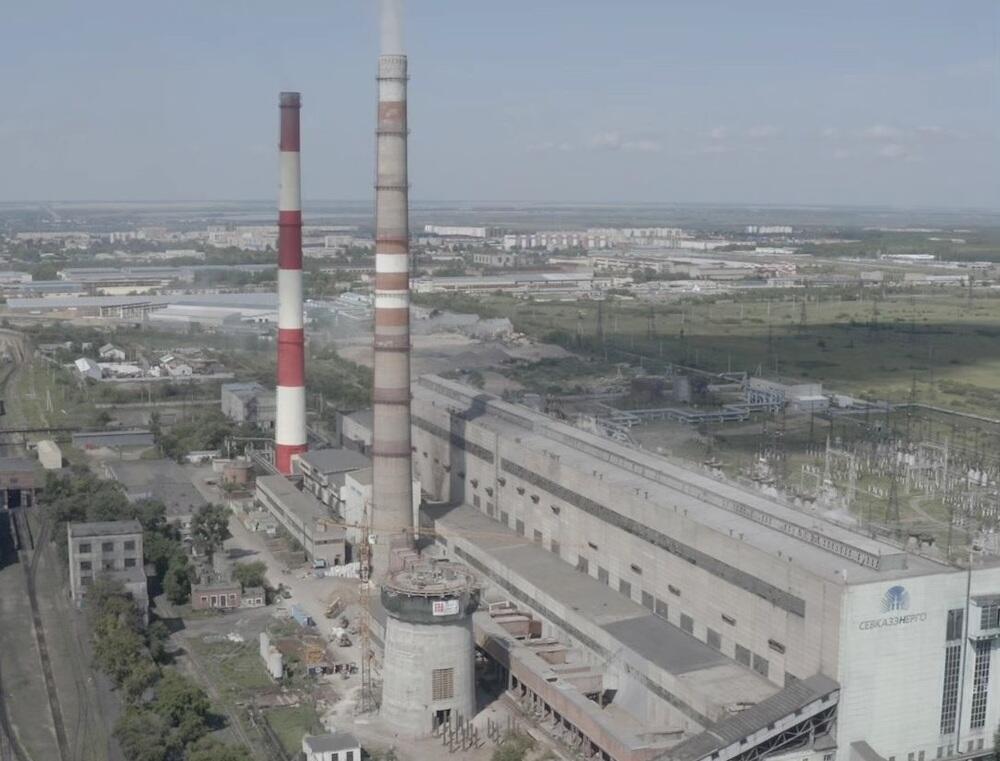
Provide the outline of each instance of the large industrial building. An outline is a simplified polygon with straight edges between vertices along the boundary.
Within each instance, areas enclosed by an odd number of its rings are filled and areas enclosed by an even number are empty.
[[[970,570],[858,533],[810,513],[635,448],[615,443],[452,381],[427,376],[413,386],[414,471],[427,496],[449,506],[425,510],[422,519],[433,524],[444,552],[480,573],[493,598],[507,598],[543,621],[545,635],[573,646],[600,675],[601,706],[586,700],[570,712],[564,680],[535,679],[529,699],[560,717],[592,752],[611,759],[746,760],[796,747],[796,758],[847,761],[859,758],[910,761],[983,756],[991,748],[1000,713],[995,672],[1000,631],[1000,560],[978,557]],[[483,626],[477,626],[477,644],[487,651],[500,647]],[[527,695],[524,681],[508,670],[508,685]]]

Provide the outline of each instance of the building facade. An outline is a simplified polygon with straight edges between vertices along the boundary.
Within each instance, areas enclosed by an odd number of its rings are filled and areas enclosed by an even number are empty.
[[[864,742],[877,757],[899,761],[981,756],[990,751],[1000,714],[996,669],[1000,639],[1000,561],[981,558],[970,571],[840,527],[752,491],[557,422],[528,409],[441,378],[424,378],[414,386],[414,470],[430,498],[467,506],[527,545],[545,551],[650,613],[678,633],[707,646],[747,676],[730,681],[729,701],[744,708],[744,738],[753,735],[762,748],[786,718],[793,730],[795,716],[775,716],[789,690],[816,676],[838,688],[815,697],[828,712],[830,695],[837,695],[833,757],[849,761]],[[714,740],[710,752],[698,755],[724,713],[711,707],[712,686],[668,675],[630,696],[632,716],[644,725],[677,727],[676,744],[661,757],[681,761],[742,759],[748,747]],[[545,598],[525,581],[514,583],[515,566],[483,557],[477,560],[509,594],[521,594],[560,636],[569,636],[598,662],[610,652],[642,643],[628,640],[637,624],[615,630],[619,644],[598,647],[600,633],[584,635],[585,620],[574,623],[566,601]],[[751,716],[767,716],[770,720],[750,733]],[[770,684],[775,700],[765,699],[767,690],[750,676]],[[604,663],[609,675],[620,667]]]
[[[133,596],[144,614],[148,608],[147,582],[143,569],[143,533],[141,524],[134,520],[84,523],[71,523],[67,524],[68,542],[68,559],[71,597],[79,606],[85,598],[87,589],[98,578],[105,577],[120,581]]]
[[[221,388],[221,408],[224,415],[238,423],[249,423],[257,425],[266,430],[273,430],[275,421],[275,393],[266,389],[259,383],[235,383],[223,384]]]
[[[239,582],[231,581],[212,581],[207,583],[193,584],[191,588],[191,607],[195,610],[201,610],[214,609],[223,611],[241,608],[243,593]]]

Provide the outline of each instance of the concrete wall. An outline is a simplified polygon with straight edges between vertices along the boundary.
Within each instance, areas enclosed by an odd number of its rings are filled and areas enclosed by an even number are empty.
[[[397,728],[402,735],[425,736],[433,732],[436,711],[450,710],[453,722],[459,713],[463,719],[471,719],[476,712],[474,661],[475,646],[470,618],[451,624],[416,625],[390,617],[387,621],[383,668],[383,682],[381,716],[388,724]],[[451,669],[451,696],[434,700],[433,671]]]

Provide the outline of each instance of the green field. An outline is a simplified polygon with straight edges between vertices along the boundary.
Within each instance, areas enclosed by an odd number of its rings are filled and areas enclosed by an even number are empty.
[[[1000,417],[1000,297],[982,289],[969,298],[967,289],[879,294],[876,289],[850,293],[803,289],[792,292],[749,292],[721,297],[690,298],[657,304],[616,299],[599,306],[597,302],[532,302],[502,296],[421,298],[423,303],[492,316],[510,316],[516,329],[541,340],[557,343],[597,361],[595,372],[607,372],[606,362],[625,362],[655,371],[672,362],[713,371],[740,371],[823,382],[826,389],[875,399],[910,400]],[[557,372],[554,390],[571,390],[573,378]],[[540,385],[527,369],[524,376],[533,387]],[[599,322],[603,323],[603,341],[599,336]]]

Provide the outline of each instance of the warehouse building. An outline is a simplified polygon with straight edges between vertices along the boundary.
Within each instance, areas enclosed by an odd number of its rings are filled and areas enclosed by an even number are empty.
[[[258,507],[268,511],[290,536],[302,546],[311,561],[324,561],[327,566],[342,565],[346,560],[345,530],[326,507],[314,495],[300,491],[285,475],[262,476],[256,480],[255,502]]]
[[[122,484],[130,501],[155,500],[164,503],[167,521],[177,523],[183,530],[189,526],[194,514],[208,502],[195,487],[188,473],[172,459],[113,461],[104,464],[106,476]]]
[[[33,505],[37,488],[35,463],[31,460],[26,458],[0,458],[0,509],[6,509],[22,507],[29,507]]]
[[[844,528],[758,493],[582,431],[480,391],[436,377],[425,377],[413,386],[414,469],[429,497],[450,504],[445,515],[427,507],[420,516],[436,526],[443,552],[472,566],[488,584],[488,594],[513,600],[543,621],[545,634],[576,647],[601,675],[601,693],[610,702],[598,715],[582,702],[571,712],[565,681],[533,678],[523,697],[552,712],[597,756],[619,760],[742,761],[796,748],[798,758],[813,761],[908,761],[983,757],[991,750],[1000,710],[995,670],[1000,633],[1000,558],[982,557],[968,570]],[[508,669],[507,686],[519,690],[525,683]],[[481,633],[480,648],[502,646]]]

